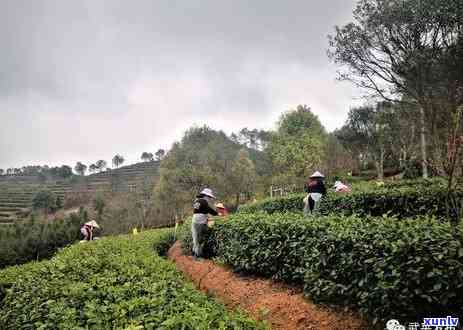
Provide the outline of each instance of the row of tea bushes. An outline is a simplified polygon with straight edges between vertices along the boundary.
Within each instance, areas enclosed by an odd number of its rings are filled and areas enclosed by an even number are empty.
[[[239,313],[229,312],[221,305],[194,289],[193,285],[186,281],[172,263],[157,255],[153,248],[162,253],[173,240],[172,229],[151,231],[136,235],[102,239],[94,242],[75,245],[64,249],[50,260],[17,266],[0,271],[0,299],[0,329],[178,329],[263,329],[264,325],[258,323]]]
[[[399,221],[389,218],[369,218],[331,216],[308,220],[295,213],[269,215],[265,213],[247,214],[234,215],[225,222],[217,221],[210,233],[208,243],[211,254],[238,271],[284,280],[290,283],[303,285],[305,293],[314,301],[333,304],[352,306],[374,321],[393,318],[414,320],[427,315],[460,315],[463,311],[463,239],[461,231],[456,231],[451,225],[427,218]],[[191,250],[191,240],[188,229],[185,227],[183,243],[185,250]]]
[[[427,216],[446,217],[446,212],[447,194],[444,188],[440,185],[433,186],[404,187],[396,188],[378,188],[367,191],[354,191],[350,193],[339,193],[329,192],[322,200],[320,210],[323,215],[334,214],[350,215],[355,214],[361,216],[381,216],[386,215],[395,216],[402,218],[429,215]],[[306,195],[300,194],[287,197],[261,200],[262,201],[242,206],[239,208],[239,212],[246,213],[252,213],[262,211],[271,214],[277,212],[300,212],[303,208],[303,199]],[[458,193],[463,199],[463,190]]]

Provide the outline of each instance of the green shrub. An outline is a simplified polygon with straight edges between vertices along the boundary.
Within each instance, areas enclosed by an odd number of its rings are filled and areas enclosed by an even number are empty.
[[[33,260],[48,258],[54,254],[57,250],[78,240],[80,235],[80,227],[85,221],[85,219],[73,213],[65,219],[57,219],[52,222],[41,222],[35,221],[33,217],[29,220],[24,222],[18,222],[12,225],[8,225],[0,226],[0,268],[12,265],[21,264]]]
[[[394,189],[378,189],[375,191],[346,194],[331,194],[322,201],[321,208],[323,214],[342,214],[347,215],[356,214],[362,216],[370,215],[375,216],[389,215],[396,216],[400,218],[412,217],[425,215],[438,217],[442,218],[446,216],[446,207],[447,193],[441,186],[423,187],[406,187]],[[460,195],[463,199],[463,192],[459,192]]]
[[[413,187],[425,187],[438,186],[445,189],[446,183],[445,179],[441,178],[423,179],[425,178],[418,178],[416,179],[403,180],[389,181],[385,181],[385,186],[390,188]],[[372,182],[372,188],[374,188],[374,184]]]
[[[58,209],[57,202],[57,196],[52,192],[48,190],[41,190],[34,195],[32,202],[34,209],[41,209],[45,211],[46,213],[55,211]]]
[[[264,326],[237,312],[229,312],[221,305],[194,289],[193,285],[185,280],[183,276],[172,263],[156,255],[153,250],[157,240],[165,241],[172,234],[162,230],[157,230],[134,235],[112,238],[104,238],[98,241],[77,245],[64,249],[51,260],[0,271],[0,283],[8,287],[0,304],[0,329],[7,329],[252,329],[264,329]]]
[[[426,215],[441,217],[446,217],[446,201],[447,195],[445,190],[441,185],[438,184],[430,186],[422,185],[418,186],[384,187],[370,188],[367,190],[359,190],[346,194],[338,194],[331,191],[322,199],[322,203],[320,207],[320,212],[325,215],[332,214],[336,214],[349,215],[356,214],[360,216],[381,216],[385,214],[402,218]],[[263,211],[270,214],[277,212],[293,212],[302,211],[304,194],[299,194],[282,198],[270,199],[266,199],[259,202],[240,207],[239,212],[248,213]],[[458,193],[463,199],[463,191]]]
[[[452,225],[428,218],[398,221],[394,218],[366,218],[333,216],[307,220],[297,214],[272,214],[239,214],[224,222],[216,224],[211,232],[214,243],[213,252],[221,261],[230,265],[236,270],[275,278],[297,284],[303,284],[305,293],[315,301],[356,307],[361,313],[375,320],[394,318],[415,320],[422,316],[460,314],[463,310],[463,238],[460,230],[456,235]],[[183,244],[188,248],[188,240]]]
[[[275,198],[270,198],[264,199],[260,201],[249,204],[243,205],[238,208],[238,213],[248,213],[265,212],[269,214],[285,212],[293,212],[302,211],[304,206],[303,199],[306,195],[304,194],[294,194],[287,197]]]

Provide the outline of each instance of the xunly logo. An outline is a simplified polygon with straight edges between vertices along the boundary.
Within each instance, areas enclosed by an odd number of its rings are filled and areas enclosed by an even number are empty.
[[[457,326],[459,322],[459,318],[454,318],[450,316],[445,317],[447,318],[424,318],[423,321],[423,326],[448,326],[455,327]]]

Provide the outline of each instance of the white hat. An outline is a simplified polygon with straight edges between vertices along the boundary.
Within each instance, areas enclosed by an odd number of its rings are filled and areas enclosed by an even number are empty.
[[[211,189],[207,188],[206,188],[202,190],[200,194],[210,197],[215,199],[216,198],[213,193]]]
[[[310,177],[311,178],[317,178],[321,177],[319,178],[324,178],[324,175],[318,171],[314,172]]]
[[[90,221],[84,224],[86,225],[97,228],[101,228],[100,227],[95,220],[91,220],[93,221]]]

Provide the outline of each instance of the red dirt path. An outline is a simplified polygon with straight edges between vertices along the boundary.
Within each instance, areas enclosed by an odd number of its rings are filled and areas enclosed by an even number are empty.
[[[269,280],[257,278],[242,277],[223,267],[217,265],[210,260],[194,261],[192,257],[183,255],[179,241],[169,250],[168,257],[174,261],[179,269],[187,275],[196,285],[199,289],[214,296],[231,308],[239,308],[247,312],[256,319],[265,320],[269,323],[272,329],[295,329],[300,330],[304,329],[325,330],[364,330],[369,328],[360,318],[348,313],[342,313],[318,306],[306,299],[297,290]]]

